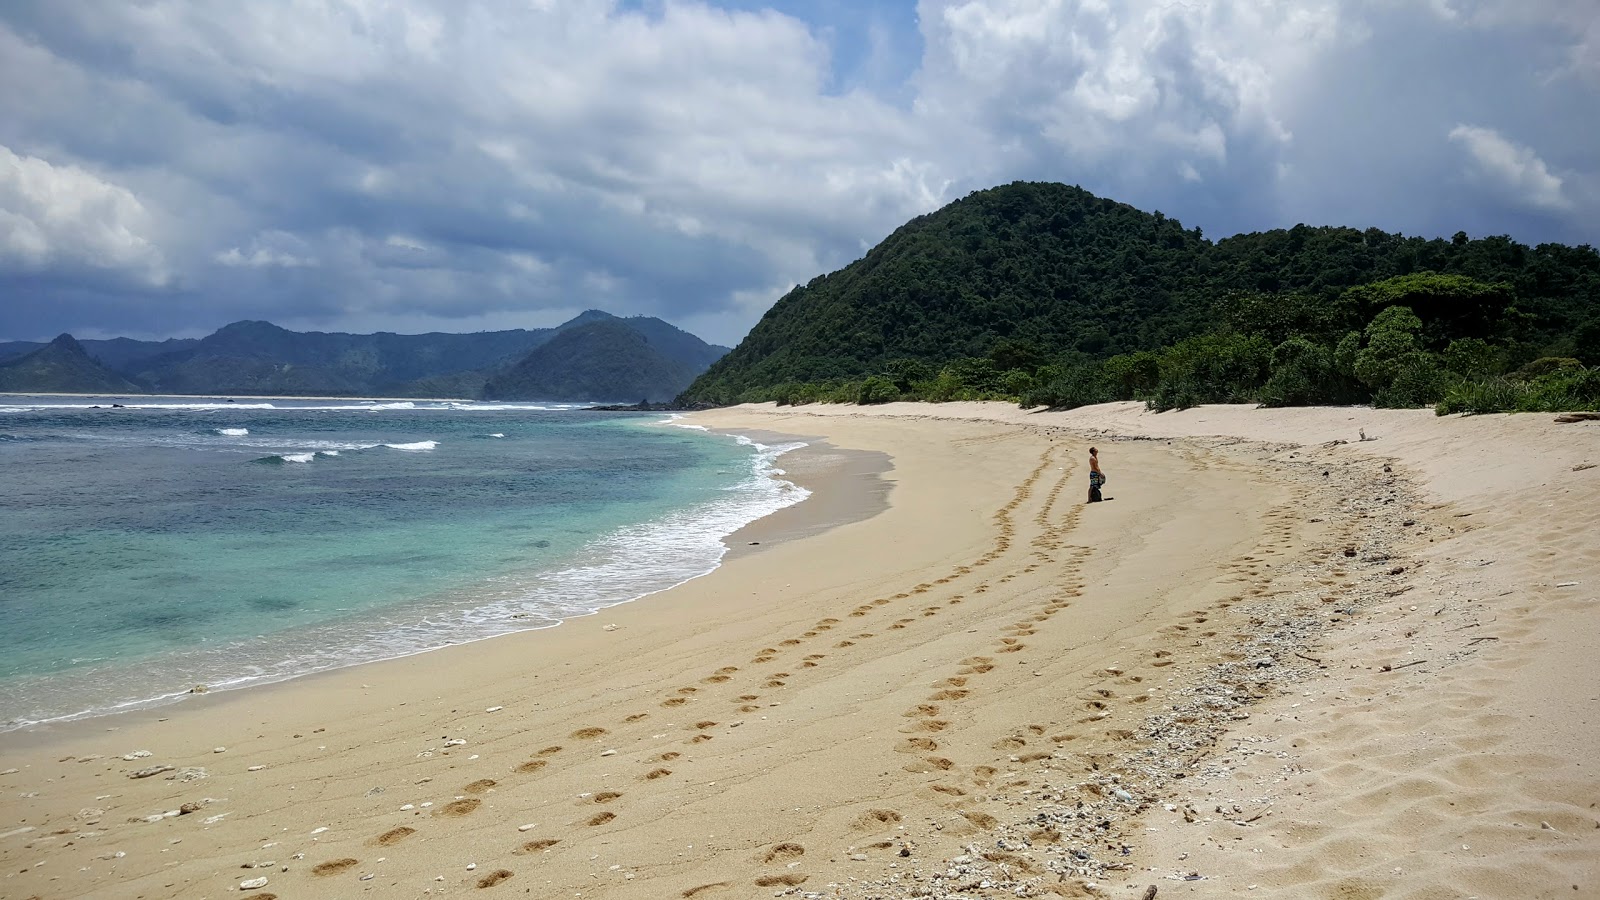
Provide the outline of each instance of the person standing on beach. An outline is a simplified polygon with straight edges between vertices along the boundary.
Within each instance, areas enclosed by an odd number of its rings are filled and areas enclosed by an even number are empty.
[[[1100,467],[1096,448],[1091,447],[1089,451],[1090,457],[1090,485],[1088,495],[1088,502],[1101,502],[1103,499],[1100,488],[1106,483],[1106,478]]]

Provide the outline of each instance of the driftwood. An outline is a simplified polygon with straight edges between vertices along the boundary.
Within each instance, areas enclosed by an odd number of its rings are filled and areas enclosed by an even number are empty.
[[[1149,885],[1140,900],[1155,900],[1158,890],[1157,885]]]
[[[1384,665],[1380,671],[1384,672],[1397,671],[1397,670],[1427,662],[1427,660],[1416,660],[1414,661],[1395,666]]]
[[[1554,421],[1557,423],[1573,423],[1585,421],[1600,421],[1600,412],[1569,412],[1557,416]]]
[[[1468,646],[1474,645],[1480,642],[1489,641],[1498,641],[1499,637],[1489,636],[1482,637],[1474,638],[1469,641]]]
[[[1321,665],[1323,661],[1321,659],[1309,656],[1298,652],[1294,652],[1294,656],[1310,661],[1317,664]]]

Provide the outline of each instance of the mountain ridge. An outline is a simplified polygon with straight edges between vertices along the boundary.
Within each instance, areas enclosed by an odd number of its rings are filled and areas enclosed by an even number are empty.
[[[567,330],[609,321],[660,341],[668,359],[680,360],[697,374],[728,349],[711,345],[658,319],[643,316],[623,318],[593,308],[556,327],[467,333],[433,332],[411,335],[393,333],[295,332],[263,320],[242,320],[227,324],[204,338],[146,342],[123,338],[72,343],[87,362],[115,377],[98,381],[87,377],[68,377],[67,370],[34,368],[9,380],[5,391],[47,393],[98,392],[99,388],[79,389],[73,384],[117,384],[116,393],[355,396],[478,397],[490,379],[520,363],[532,351]],[[17,363],[51,345],[14,342],[0,345],[0,368]],[[615,399],[600,384],[585,399]],[[119,366],[95,358],[95,349],[123,363]],[[685,387],[674,374],[674,393]]]

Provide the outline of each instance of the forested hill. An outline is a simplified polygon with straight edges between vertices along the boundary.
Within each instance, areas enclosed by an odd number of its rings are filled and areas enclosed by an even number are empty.
[[[1293,335],[1315,336],[1333,346],[1346,332],[1364,327],[1375,312],[1346,297],[1347,289],[1413,273],[1457,275],[1498,289],[1497,333],[1521,356],[1575,356],[1600,363],[1600,255],[1591,248],[1547,244],[1531,248],[1505,238],[1431,240],[1349,228],[1300,226],[1211,242],[1174,219],[1094,196],[1081,188],[1051,183],[1015,183],[978,192],[907,223],[853,264],[793,289],[773,306],[744,341],[701,376],[679,400],[689,404],[781,399],[801,385],[829,385],[883,373],[904,393],[950,364],[1014,375],[1018,385],[1095,361],[1164,348],[1216,330],[1271,331],[1269,348]]]

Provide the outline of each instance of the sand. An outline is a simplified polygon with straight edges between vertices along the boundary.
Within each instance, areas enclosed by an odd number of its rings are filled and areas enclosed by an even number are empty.
[[[1061,413],[1028,413],[997,404],[735,409],[693,414],[699,425],[827,440],[783,462],[816,496],[729,539],[734,551],[718,571],[668,592],[553,628],[117,717],[0,738],[0,897],[413,896],[451,894],[610,898],[1144,896],[1382,898],[1600,897],[1600,659],[1599,424],[1554,425],[1548,415],[1439,419],[1426,412],[1212,407],[1154,416],[1129,403]],[[1084,504],[1087,443],[1099,445],[1113,503]]]

